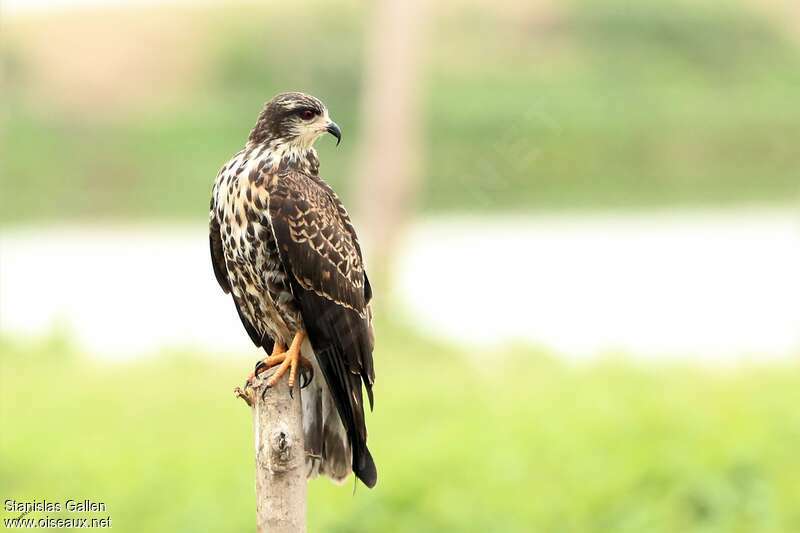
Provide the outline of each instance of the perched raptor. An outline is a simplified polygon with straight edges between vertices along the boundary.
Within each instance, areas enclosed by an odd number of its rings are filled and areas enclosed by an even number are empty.
[[[330,186],[319,176],[319,160],[313,144],[326,131],[341,141],[341,132],[320,100],[300,92],[280,93],[264,106],[244,148],[222,167],[214,183],[210,208],[210,247],[215,277],[225,293],[230,293],[242,324],[254,343],[269,355],[256,366],[255,373],[274,366],[279,367],[266,384],[273,385],[287,373],[291,388],[299,372],[306,382],[302,397],[308,477],[322,474],[340,482],[352,472],[370,488],[377,482],[376,466],[368,449],[362,392],[363,385],[372,408],[374,375],[371,290],[355,230],[342,203]],[[245,387],[245,394],[254,377],[252,373]]]

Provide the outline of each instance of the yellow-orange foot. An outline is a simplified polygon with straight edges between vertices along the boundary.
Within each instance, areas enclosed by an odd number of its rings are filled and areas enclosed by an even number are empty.
[[[288,384],[291,395],[299,368],[302,372],[303,380],[301,388],[305,387],[313,378],[313,368],[310,362],[301,355],[301,346],[305,336],[305,332],[297,332],[288,350],[279,343],[275,344],[272,354],[258,363],[245,382],[244,389],[237,387],[234,392],[236,396],[242,398],[249,406],[253,405],[252,387],[255,377],[262,372],[277,365],[279,367],[266,382],[266,389],[273,386],[289,371]]]
[[[289,371],[288,384],[290,391],[292,390],[297,376],[298,369],[305,370],[311,373],[313,372],[311,363],[301,355],[301,346],[305,337],[305,333],[299,330],[296,334],[289,348],[267,364],[267,368],[279,364],[278,368],[266,382],[266,387],[269,388],[273,386]],[[309,376],[301,386],[306,386],[313,376]],[[262,369],[257,368],[256,373],[262,371]]]

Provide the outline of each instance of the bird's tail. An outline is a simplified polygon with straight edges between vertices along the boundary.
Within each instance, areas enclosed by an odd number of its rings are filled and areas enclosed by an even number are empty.
[[[377,471],[375,463],[365,443],[361,450],[354,454],[353,461],[354,459],[353,469],[357,477],[369,488],[373,488],[377,481]]]
[[[346,429],[341,420],[334,399],[328,390],[327,384],[310,346],[304,343],[303,349],[304,355],[313,364],[314,376],[310,384],[302,391],[303,419],[306,454],[307,475],[310,479],[322,474],[337,483],[343,483],[352,471],[366,485],[371,488],[377,483],[377,470],[373,459],[365,443],[355,443],[355,450],[352,449]]]
[[[346,432],[341,422],[333,399],[327,391],[325,382],[314,355],[310,353],[308,359],[312,363],[314,375],[312,380],[302,392],[303,419],[307,474],[309,479],[322,474],[341,484],[352,470],[351,459],[351,451]]]

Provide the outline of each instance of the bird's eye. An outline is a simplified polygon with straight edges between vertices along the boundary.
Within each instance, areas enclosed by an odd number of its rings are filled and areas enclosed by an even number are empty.
[[[310,120],[316,116],[316,112],[310,109],[305,109],[300,112],[300,117],[304,120]]]

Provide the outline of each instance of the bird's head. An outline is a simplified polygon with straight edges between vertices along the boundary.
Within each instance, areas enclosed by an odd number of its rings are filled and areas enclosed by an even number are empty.
[[[273,142],[279,144],[288,144],[300,149],[309,149],[320,135],[330,133],[337,138],[337,146],[341,139],[341,131],[338,125],[330,119],[328,111],[324,104],[318,99],[310,95],[298,92],[285,92],[277,95],[266,103],[250,136],[249,141],[258,144],[266,142]]]

